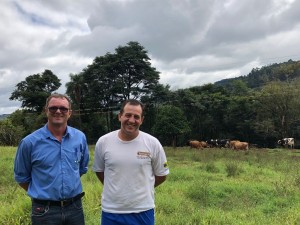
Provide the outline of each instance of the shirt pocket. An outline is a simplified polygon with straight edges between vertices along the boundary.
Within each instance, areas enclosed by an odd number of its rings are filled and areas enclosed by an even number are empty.
[[[78,169],[79,169],[80,164],[82,156],[82,151],[81,153],[80,149],[77,149],[76,147],[74,157],[76,158],[74,160],[75,164],[75,168]]]
[[[82,153],[79,148],[76,148],[72,149],[65,149],[66,155],[67,160],[70,165],[71,165],[74,170],[79,170],[80,163],[82,158]]]

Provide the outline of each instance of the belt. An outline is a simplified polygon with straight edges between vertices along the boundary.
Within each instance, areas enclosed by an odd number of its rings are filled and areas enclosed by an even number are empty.
[[[81,199],[85,194],[85,192],[83,192],[81,193],[76,196],[72,198],[66,199],[59,201],[48,200],[32,199],[33,202],[40,204],[46,205],[59,206],[63,207],[68,205],[79,199]]]

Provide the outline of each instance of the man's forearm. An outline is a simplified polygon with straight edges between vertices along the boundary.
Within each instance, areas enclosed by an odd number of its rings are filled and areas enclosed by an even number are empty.
[[[166,179],[166,176],[155,176],[155,183],[154,187],[156,187],[163,183]]]
[[[99,179],[102,184],[104,184],[104,172],[96,172],[97,178]]]
[[[28,191],[29,183],[19,183],[20,186],[26,191]]]

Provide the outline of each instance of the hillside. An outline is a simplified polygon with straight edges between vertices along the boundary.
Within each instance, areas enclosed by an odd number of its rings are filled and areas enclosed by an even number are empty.
[[[0,120],[2,120],[8,117],[10,114],[0,114]]]
[[[216,85],[225,86],[230,86],[233,82],[237,80],[241,80],[246,83],[249,88],[255,89],[263,86],[270,82],[275,81],[280,81],[284,82],[287,81],[291,81],[295,79],[300,77],[300,61],[296,61],[290,60],[289,61],[281,63],[275,63],[270,65],[264,66],[261,68],[253,68],[251,72],[247,75],[234,78],[220,80],[220,81],[215,82]]]

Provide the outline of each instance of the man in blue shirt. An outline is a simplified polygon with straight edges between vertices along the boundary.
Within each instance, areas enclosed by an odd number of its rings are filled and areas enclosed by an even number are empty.
[[[85,224],[81,198],[84,194],[80,178],[81,175],[87,173],[88,167],[89,155],[86,137],[81,131],[67,125],[67,122],[71,115],[71,103],[67,96],[59,94],[52,94],[47,98],[46,103],[45,110],[48,120],[47,124],[43,127],[26,136],[20,143],[17,150],[14,166],[14,173],[15,179],[23,189],[25,189],[32,200],[32,208],[31,219],[33,225],[63,224],[64,225],[81,225]]]

